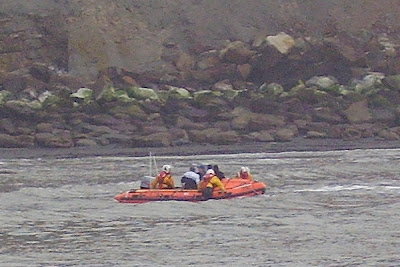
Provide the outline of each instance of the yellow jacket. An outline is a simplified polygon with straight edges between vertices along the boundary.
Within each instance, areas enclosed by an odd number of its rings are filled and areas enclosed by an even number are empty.
[[[200,181],[198,188],[200,192],[201,191],[205,189],[206,187],[210,187],[214,188],[217,187],[221,189],[221,191],[225,192],[226,190],[223,184],[220,179],[216,176],[214,176],[210,179],[204,178]]]
[[[174,188],[175,186],[173,177],[168,173],[168,174],[164,172],[161,172],[153,181],[151,185],[151,188],[166,189],[170,188]],[[164,178],[161,177],[165,176],[164,177]]]

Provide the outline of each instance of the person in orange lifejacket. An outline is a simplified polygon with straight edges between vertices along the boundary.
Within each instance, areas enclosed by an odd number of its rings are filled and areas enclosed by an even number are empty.
[[[252,176],[248,167],[241,167],[240,171],[236,174],[236,178],[247,179],[252,181],[254,180]]]
[[[153,181],[152,184],[152,188],[163,189],[170,189],[175,187],[175,185],[173,177],[171,175],[171,166],[169,165],[164,165],[162,169],[162,170]]]
[[[209,168],[203,178],[200,182],[198,188],[199,191],[202,192],[204,199],[208,199],[212,197],[213,188],[218,187],[222,192],[226,192],[226,190],[220,179],[216,176],[214,170],[210,169]]]

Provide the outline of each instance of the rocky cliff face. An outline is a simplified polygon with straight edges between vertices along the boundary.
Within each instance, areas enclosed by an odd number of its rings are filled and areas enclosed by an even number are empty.
[[[218,1],[204,0],[114,0],[21,0],[0,2],[0,147],[21,147],[32,146],[63,147],[116,144],[132,146],[165,146],[199,142],[220,144],[247,141],[288,141],[299,135],[315,138],[335,138],[356,139],[366,137],[400,139],[400,18],[398,0],[364,1],[338,0],[330,1],[280,0],[222,0]]]
[[[230,0],[213,1],[209,0],[177,0],[173,1],[157,0],[148,1],[118,0],[114,1],[98,0],[43,0],[39,1],[22,0],[18,1],[2,1],[0,19],[2,26],[1,39],[0,69],[9,71],[38,60],[50,64],[90,80],[96,77],[98,73],[108,67],[118,67],[132,72],[175,73],[181,71],[164,55],[171,52],[167,45],[175,45],[174,50],[194,56],[212,49],[220,49],[230,41],[240,40],[251,46],[268,36],[284,32],[295,38],[312,38],[322,41],[328,39],[328,43],[313,49],[321,49],[293,65],[288,65],[289,61],[278,64],[276,72],[285,72],[289,75],[281,74],[274,78],[259,72],[265,69],[255,69],[252,78],[275,80],[282,80],[294,75],[295,79],[316,74],[329,74],[348,75],[347,64],[351,67],[369,67],[373,71],[387,71],[392,72],[398,68],[393,66],[382,66],[385,55],[379,55],[378,51],[385,45],[379,38],[385,38],[386,42],[395,46],[399,44],[400,22],[400,6],[396,0],[375,1],[371,0],[356,1],[346,0],[325,1],[283,0],[254,0],[250,1]],[[313,57],[320,57],[317,61],[330,61],[318,70],[315,65],[311,69],[306,63]],[[370,49],[374,55],[368,54]]]

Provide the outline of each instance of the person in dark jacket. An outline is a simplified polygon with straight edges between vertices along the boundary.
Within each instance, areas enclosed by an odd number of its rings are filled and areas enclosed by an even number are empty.
[[[225,176],[223,172],[219,170],[219,166],[218,165],[214,165],[213,168],[214,171],[216,176],[221,180],[225,178]]]
[[[205,174],[207,170],[205,169],[208,168],[204,165],[198,165],[197,168],[197,174],[199,174],[200,178],[201,180]]]

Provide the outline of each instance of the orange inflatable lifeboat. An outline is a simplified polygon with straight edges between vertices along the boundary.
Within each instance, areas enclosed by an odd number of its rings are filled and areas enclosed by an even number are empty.
[[[189,201],[193,202],[204,201],[206,200],[198,190],[191,190],[179,188],[173,189],[133,189],[129,191],[118,194],[113,198],[122,203],[144,203],[154,201]],[[258,181],[254,181],[236,178],[226,178],[222,180],[227,192],[220,192],[220,188],[215,188],[211,199],[229,199],[239,197],[252,196],[264,194],[267,187],[265,183]]]

